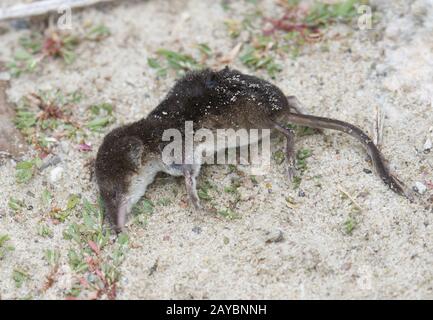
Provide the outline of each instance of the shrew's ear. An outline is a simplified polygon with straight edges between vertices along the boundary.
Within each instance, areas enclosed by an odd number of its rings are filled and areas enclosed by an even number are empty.
[[[140,139],[136,137],[127,136],[120,139],[119,144],[119,150],[122,154],[125,161],[125,166],[129,169],[133,171],[137,171],[141,166],[141,161],[144,147]]]
[[[216,73],[212,72],[210,72],[206,77],[205,81],[205,85],[208,89],[212,89],[217,86],[218,82],[217,81]]]

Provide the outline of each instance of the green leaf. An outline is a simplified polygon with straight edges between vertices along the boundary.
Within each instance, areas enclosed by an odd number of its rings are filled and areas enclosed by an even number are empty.
[[[81,252],[77,253],[75,250],[71,249],[68,252],[68,262],[71,267],[75,272],[80,273],[85,271],[88,270],[88,267]]]
[[[45,259],[49,264],[49,265],[53,267],[58,265],[60,257],[60,252],[57,250],[53,250],[47,249],[45,252]]]
[[[105,111],[107,115],[112,115],[113,109],[113,105],[109,103],[100,103],[102,104],[92,105],[90,108],[90,110],[93,115],[99,115],[103,113],[103,111]]]
[[[153,58],[148,58],[147,60],[148,64],[151,68],[156,69],[161,68],[161,67],[157,59]]]
[[[170,67],[176,70],[190,70],[194,69],[198,67],[198,63],[197,62],[192,56],[175,52],[170,50],[164,49],[159,49],[158,51],[157,49],[157,54],[165,58]]]
[[[37,122],[37,118],[35,113],[28,111],[21,111],[19,110],[16,114],[15,119],[14,121],[17,128],[20,129],[24,129],[29,128],[35,126]]]
[[[109,28],[102,24],[95,27],[94,27],[88,32],[87,37],[88,39],[92,40],[96,40],[98,41],[111,35],[111,32]]]
[[[16,169],[21,170],[25,170],[32,169],[34,166],[34,162],[32,161],[21,161],[23,162],[19,162],[16,166]]]
[[[30,278],[29,274],[25,271],[17,268],[13,270],[12,277],[15,282],[15,284],[17,288],[21,288],[23,283],[29,279]]]
[[[239,215],[232,210],[228,208],[221,210],[218,211],[218,214],[230,220],[238,219],[240,218]]]
[[[69,196],[67,204],[66,210],[70,210],[76,207],[76,206],[80,201],[80,197],[78,195],[74,194],[70,196]]]
[[[12,210],[17,211],[19,210],[25,206],[23,202],[23,201],[15,199],[11,197],[9,200],[8,205]]]
[[[201,53],[207,56],[211,55],[212,51],[210,47],[205,43],[200,43],[199,45],[198,43],[198,47]]]
[[[94,119],[87,123],[87,125],[86,125],[90,130],[95,131],[99,131],[103,128],[107,126],[110,122],[110,118],[106,117],[102,117],[104,118],[98,118]]]
[[[66,64],[72,64],[76,59],[76,55],[72,50],[62,49],[61,51],[61,55]]]
[[[20,49],[15,53],[15,59],[21,61],[26,61],[32,58],[32,55],[28,52],[24,50]]]
[[[123,233],[119,234],[119,235],[117,239],[117,243],[121,245],[127,245],[129,240],[129,238],[127,234],[126,233]]]
[[[45,205],[49,205],[51,203],[52,197],[52,196],[48,189],[44,189],[42,193],[42,200]]]
[[[0,260],[1,260],[5,257],[7,253],[14,250],[14,247],[10,245],[7,245],[7,243],[10,239],[11,238],[7,235],[0,235]]]

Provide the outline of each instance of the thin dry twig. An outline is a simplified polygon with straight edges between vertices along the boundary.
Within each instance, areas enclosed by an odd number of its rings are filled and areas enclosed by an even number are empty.
[[[382,143],[383,133],[384,113],[382,109],[376,105],[375,109],[376,113],[375,124],[374,123],[373,139],[374,143],[379,147]]]
[[[242,43],[240,42],[226,55],[222,57],[219,61],[220,63],[224,64],[228,64],[232,63],[239,53],[242,47]]]
[[[358,204],[354,197],[353,197],[339,185],[337,187],[343,194],[347,196],[354,205],[361,211],[363,211],[362,207]]]
[[[24,18],[34,16],[43,15],[52,12],[58,12],[59,9],[66,8],[72,8],[89,6],[94,5],[101,2],[105,2],[116,1],[114,0],[44,0],[30,3],[14,5],[15,6],[0,9],[0,21],[4,20]]]

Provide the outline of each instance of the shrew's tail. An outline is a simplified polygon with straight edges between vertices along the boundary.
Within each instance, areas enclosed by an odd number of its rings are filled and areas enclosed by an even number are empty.
[[[385,184],[389,186],[391,190],[407,198],[412,202],[413,198],[412,192],[396,177],[390,173],[389,169],[385,163],[384,157],[369,136],[368,136],[359,128],[349,123],[329,118],[301,114],[289,113],[288,116],[288,121],[291,123],[308,127],[320,129],[331,129],[344,132],[354,137],[361,142],[366,149],[372,161],[376,173],[378,174]]]

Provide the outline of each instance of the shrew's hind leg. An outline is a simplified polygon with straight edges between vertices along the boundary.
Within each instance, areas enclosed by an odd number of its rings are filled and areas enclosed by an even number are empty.
[[[184,165],[183,168],[183,174],[185,178],[185,183],[188,196],[191,203],[197,211],[202,209],[198,195],[196,187],[196,177],[199,173],[197,169],[195,171],[193,166],[189,165]]]
[[[286,137],[286,156],[287,172],[289,180],[292,182],[295,175],[296,170],[295,169],[295,149],[294,151],[295,136],[294,131],[290,129],[287,129],[275,123],[274,127]]]

